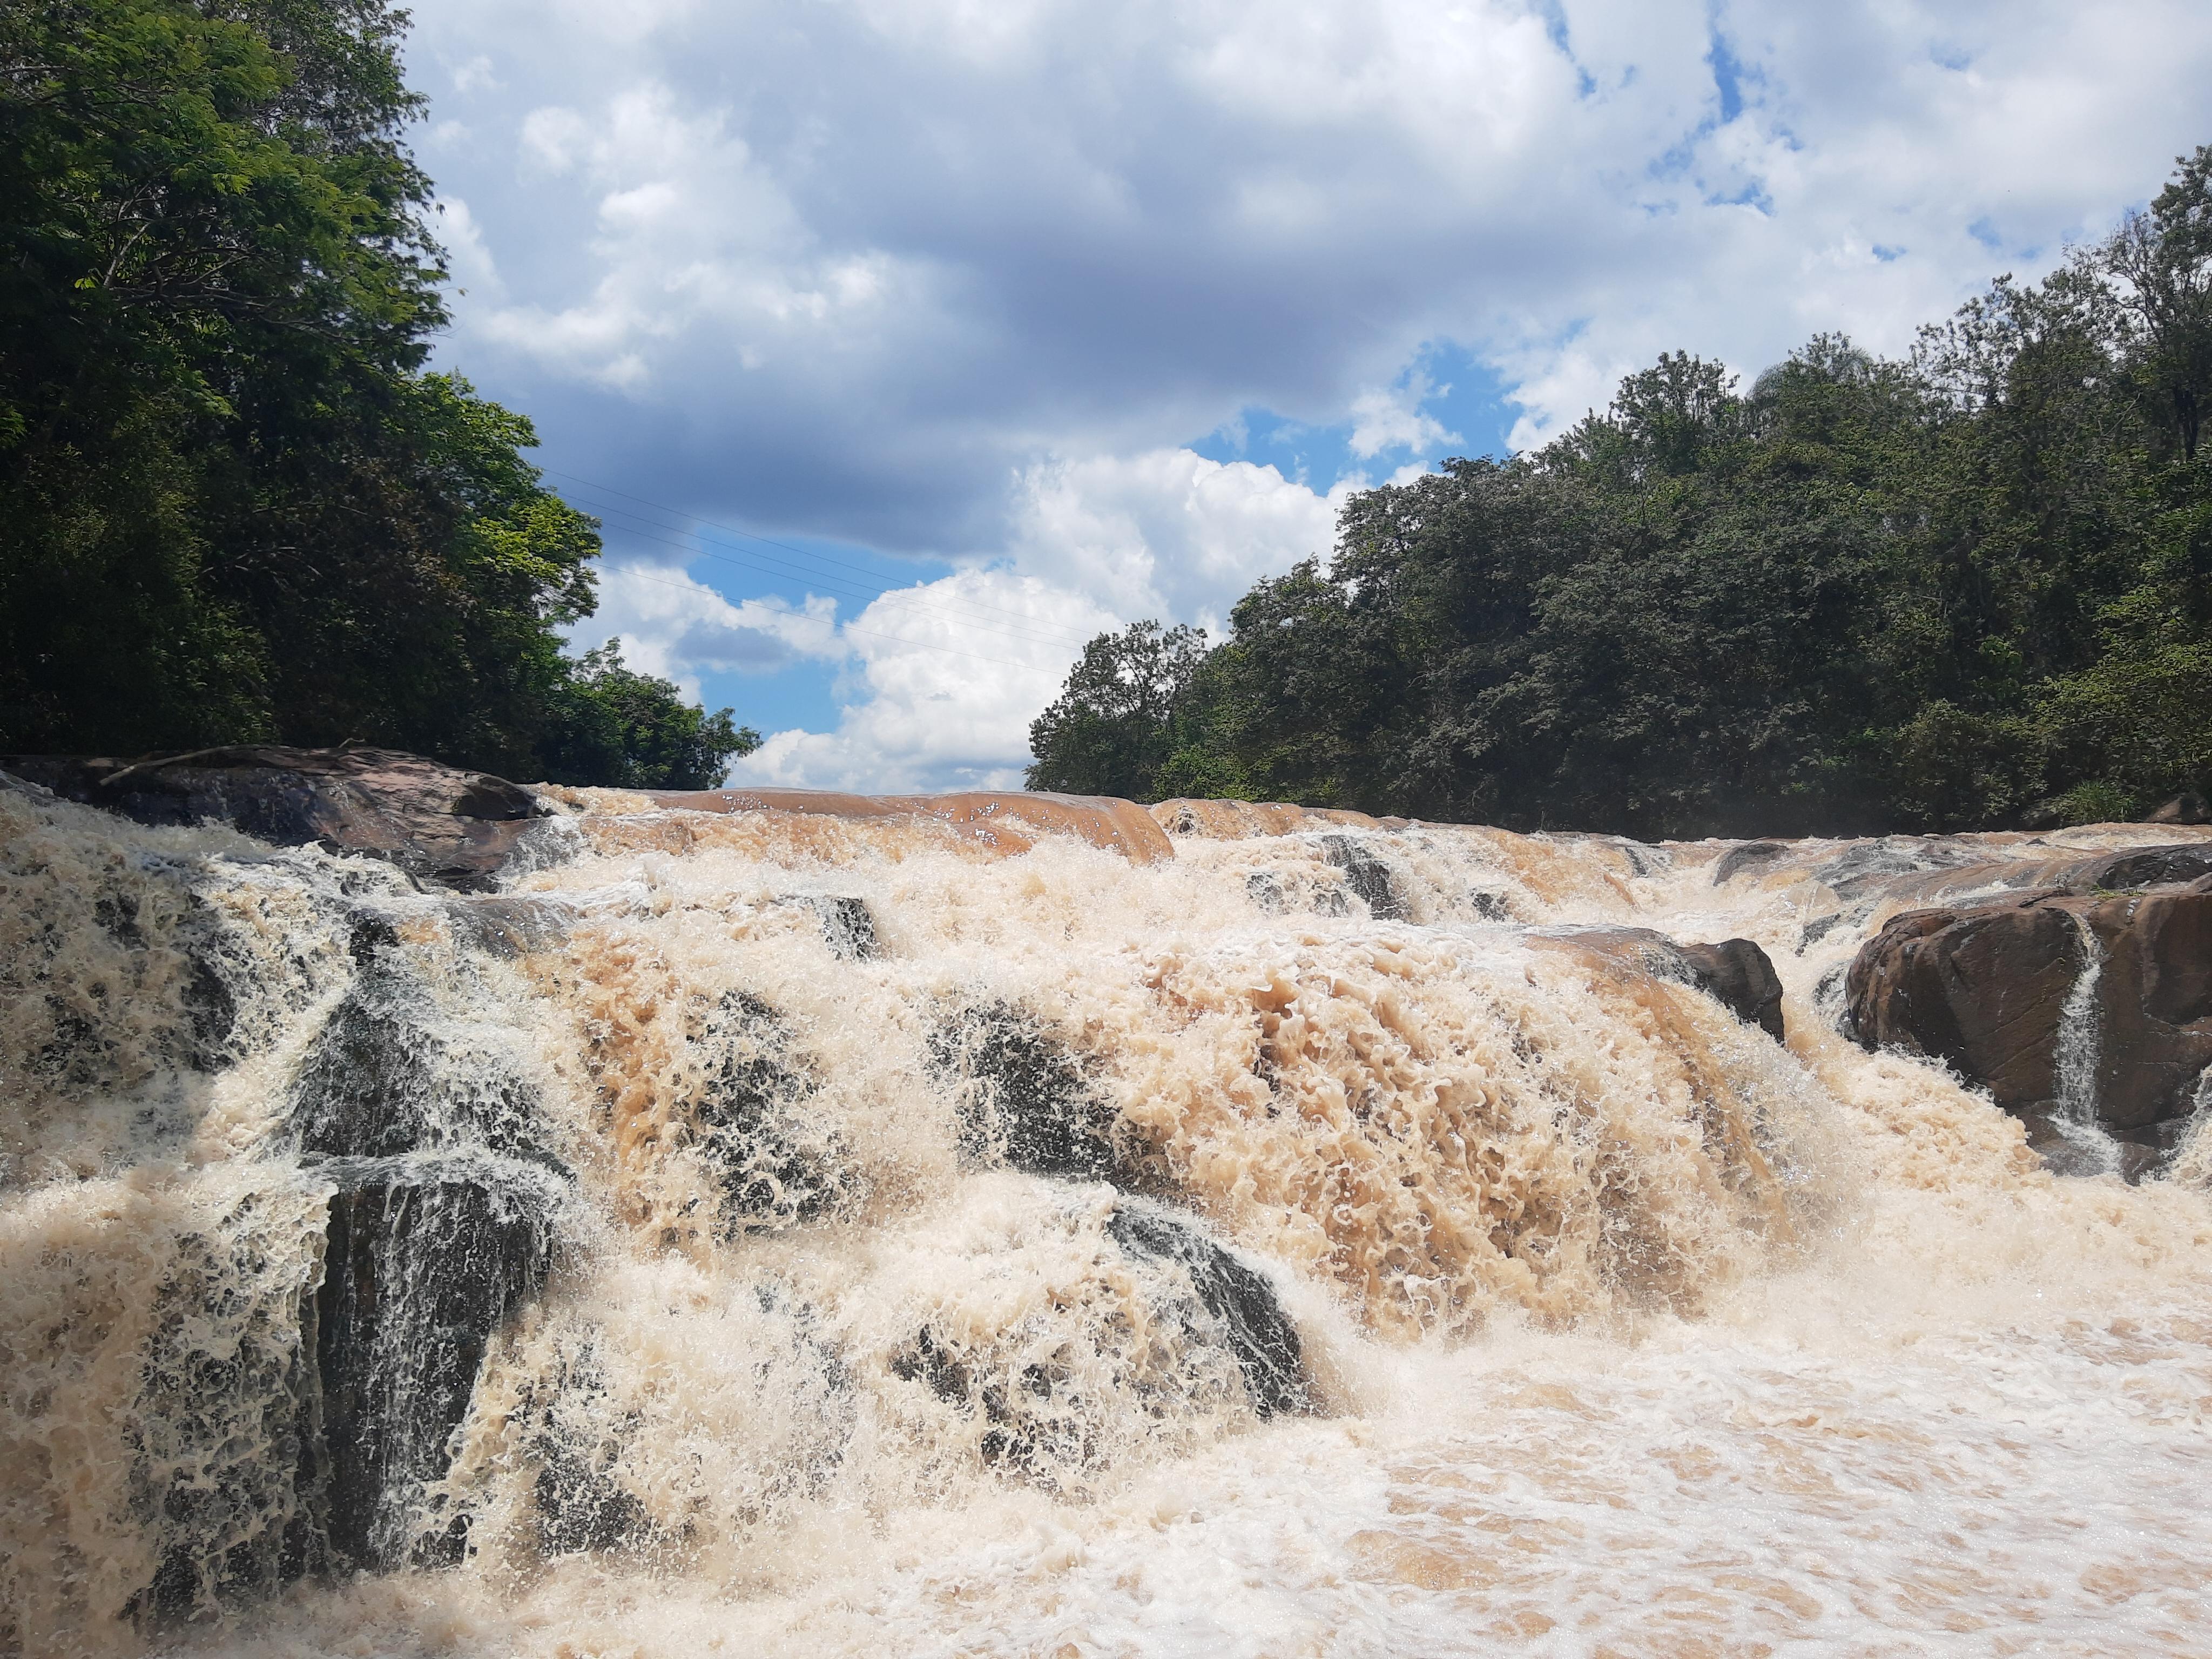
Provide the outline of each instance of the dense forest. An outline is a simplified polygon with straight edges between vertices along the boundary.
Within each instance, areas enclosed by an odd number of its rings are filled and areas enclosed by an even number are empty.
[[[405,16],[381,0],[10,0],[0,15],[0,750],[131,752],[243,741],[385,743],[513,776],[576,782],[699,787],[759,739],[684,702],[672,684],[629,670],[612,646],[578,662],[562,653],[562,631],[593,609],[597,525],[544,488],[523,453],[537,442],[528,421],[426,367],[431,337],[446,324],[430,186],[402,141],[422,102],[404,84],[397,50]]]
[[[1333,555],[1257,584],[1234,609],[1225,641],[1149,623],[1094,640],[1032,734],[1031,787],[1159,799],[1184,794],[1279,799],[1430,818],[1659,836],[1948,830],[2128,818],[2212,784],[2212,459],[2199,459],[2199,413],[2212,398],[2212,146],[2187,157],[2150,204],[2035,285],[2001,279],[1895,361],[1822,336],[1744,387],[1717,365],[1678,353],[1624,380],[1613,402],[1540,449],[1504,460],[1455,459],[1438,474],[1352,497]]]

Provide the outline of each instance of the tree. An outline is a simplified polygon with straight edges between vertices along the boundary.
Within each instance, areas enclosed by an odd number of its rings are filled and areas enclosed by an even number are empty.
[[[698,790],[719,787],[732,759],[757,750],[763,739],[751,727],[736,728],[727,707],[710,714],[684,700],[678,687],[668,680],[637,672],[624,665],[617,637],[586,653],[565,687],[547,747],[547,774],[553,781],[572,784],[645,789]]]
[[[401,142],[422,101],[405,88],[396,50],[405,17],[382,0],[21,0],[0,9],[0,207],[10,234],[0,266],[0,750],[141,751],[230,741],[378,742],[517,776],[545,776],[573,725],[578,690],[560,632],[593,609],[597,525],[544,488],[524,455],[537,441],[528,420],[477,397],[464,379],[424,372],[430,335],[444,324],[441,257],[427,226],[431,188]],[[644,770],[695,764],[641,753]]]
[[[1343,509],[1334,554],[1256,584],[1232,611],[1230,636],[1179,675],[1170,717],[1115,723],[1103,690],[1123,647],[1102,635],[1036,735],[1063,787],[1208,789],[1437,818],[1668,836],[1942,830],[2063,822],[2146,809],[2185,789],[2212,793],[2212,466],[2201,455],[2197,412],[2212,392],[2212,146],[2188,155],[2150,207],[2035,284],[2002,276],[1895,362],[1823,334],[1742,390],[1722,367],[1677,351],[1624,380],[1612,402],[1541,449],[1503,461],[1449,460],[1438,474],[1353,495]]]
[[[1030,735],[1034,759],[1025,775],[1028,788],[1154,799],[1158,776],[1175,748],[1174,720],[1205,649],[1203,631],[1180,625],[1165,630],[1154,620],[1094,637],[1071,672],[1061,696],[1032,724]]]

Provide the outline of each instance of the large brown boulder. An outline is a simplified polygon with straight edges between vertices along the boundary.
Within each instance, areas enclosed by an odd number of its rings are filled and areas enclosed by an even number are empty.
[[[1785,1031],[1782,1005],[1784,989],[1770,958],[1760,946],[1747,939],[1735,938],[1712,944],[1686,944],[1676,947],[1691,968],[1696,985],[1747,1023],[1757,1025],[1778,1042],[1784,1040]]]
[[[447,766],[416,755],[356,745],[326,750],[245,744],[133,759],[0,756],[0,769],[46,787],[66,799],[110,810],[148,824],[226,823],[279,846],[319,843],[333,850],[366,853],[396,864],[416,878],[464,890],[489,890],[535,823],[550,812],[532,791],[501,778]]]
[[[1846,1003],[1858,1040],[1868,1048],[1896,1047],[1942,1061],[2030,1125],[2032,1139],[2051,1151],[2069,1127],[2094,1127],[2124,1145],[2117,1167],[2135,1174],[2176,1146],[2197,1106],[2198,1080],[2212,1060],[2212,880],[2135,895],[2046,891],[1978,907],[1911,911],[1895,916],[1857,954],[1846,977]]]
[[[1846,1000],[1856,1035],[1867,1048],[1899,1048],[1942,1061],[1989,1091],[2009,1112],[2045,1109],[2057,1097],[2057,1047],[2063,1005],[2084,965],[2084,943],[2072,913],[2044,894],[2025,902],[1966,910],[1921,909],[1896,915],[1856,955],[1846,978]]]

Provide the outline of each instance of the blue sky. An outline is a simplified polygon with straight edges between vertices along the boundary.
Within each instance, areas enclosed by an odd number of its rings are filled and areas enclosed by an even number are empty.
[[[609,543],[648,557],[688,556],[690,576],[728,599],[773,598],[800,609],[810,595],[836,598],[849,611],[890,592],[947,577],[955,567],[943,556],[887,555],[863,544],[810,537],[765,535],[637,496],[617,485],[556,470],[547,480],[574,504],[599,517]],[[1363,477],[1375,469],[1353,450],[1355,421],[1315,425],[1253,406],[1182,447],[1212,461],[1271,466],[1285,478],[1325,493],[1341,477]],[[1507,455],[1516,413],[1498,380],[1463,350],[1444,342],[1427,350],[1410,374],[1422,378],[1417,414],[1432,425],[1418,459],[1430,465],[1450,455]],[[759,732],[832,729],[852,678],[814,659],[803,657],[739,668],[688,664],[687,681],[711,708],[727,706]],[[994,635],[984,630],[975,641],[975,660],[990,666]],[[986,631],[1001,617],[963,606],[963,612]]]
[[[2001,270],[2032,276],[2151,192],[2197,131],[2212,70],[2212,15],[2199,4],[1739,0],[1125,0],[1112,8],[1042,0],[445,0],[417,9],[410,75],[431,103],[416,148],[440,189],[456,319],[439,359],[537,422],[550,480],[605,520],[604,603],[575,643],[621,634],[629,654],[771,735],[744,779],[881,789],[1012,783],[1025,760],[1025,731],[1090,634],[1146,616],[1217,627],[1250,582],[1327,549],[1345,494],[1470,454],[1540,444],[1664,349],[1693,349],[1749,376],[1825,329],[1893,352]]]

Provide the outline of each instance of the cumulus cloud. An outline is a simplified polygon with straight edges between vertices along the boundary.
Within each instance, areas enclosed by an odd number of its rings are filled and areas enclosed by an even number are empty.
[[[1998,270],[2034,275],[2156,187],[2175,154],[2203,140],[2200,89],[2212,79],[2212,14],[2180,0],[1959,0],[1806,5],[1788,0],[1139,0],[1105,9],[1064,0],[450,0],[417,13],[418,58],[446,68],[429,164],[465,212],[447,234],[465,282],[450,355],[488,390],[532,413],[558,464],[711,518],[934,556],[1072,617],[1215,619],[1250,578],[1326,545],[1340,481],[1207,461],[1178,447],[1253,410],[1340,433],[1355,461],[1417,468],[1454,444],[1426,375],[1440,343],[1469,356],[1504,388],[1516,446],[1541,442],[1662,349],[1686,347],[1753,373],[1820,330],[1893,351]],[[917,743],[952,769],[986,767],[977,733],[1017,730],[1051,690],[1009,679],[1004,719],[959,716],[941,741],[903,713],[864,717],[878,696],[911,713],[937,698],[862,657],[836,659],[861,690],[841,732]],[[823,757],[842,737],[790,740],[781,752]]]
[[[1069,644],[1115,624],[1115,617],[1083,595],[1000,568],[967,571],[888,595],[868,605],[842,635],[857,664],[838,727],[833,733],[781,731],[732,770],[732,781],[883,791],[947,787],[1018,788],[1030,718],[1054,696],[1077,652]],[[992,619],[988,632],[975,619]]]
[[[1215,462],[1187,448],[1163,449],[1127,456],[1048,460],[1024,470],[1017,481],[1010,547],[1019,566],[1085,594],[1118,617],[1207,622],[1214,626],[1253,581],[1328,549],[1344,489],[1324,495],[1268,465]]]
[[[600,603],[596,611],[572,632],[570,645],[580,651],[620,638],[625,663],[634,669],[674,680],[696,699],[702,672],[768,673],[809,659],[835,663],[848,653],[837,627],[835,600],[811,596],[797,607],[775,599],[746,599],[735,604],[678,565],[629,560],[611,563],[600,572]]]
[[[1348,441],[1352,453],[1365,460],[1387,449],[1399,449],[1418,454],[1430,453],[1446,445],[1465,441],[1423,410],[1422,405],[1433,397],[1447,393],[1450,388],[1435,386],[1425,372],[1416,369],[1408,373],[1395,386],[1363,392],[1351,403],[1352,429]]]

